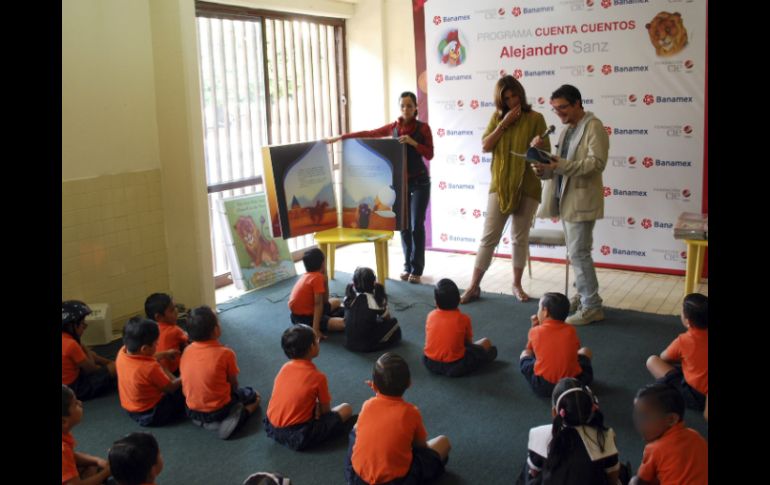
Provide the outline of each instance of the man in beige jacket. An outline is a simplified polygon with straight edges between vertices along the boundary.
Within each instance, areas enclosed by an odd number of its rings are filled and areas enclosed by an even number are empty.
[[[537,163],[533,166],[538,176],[545,180],[540,209],[537,216],[541,218],[559,217],[564,227],[569,257],[574,270],[577,293],[571,300],[570,313],[565,322],[575,325],[583,325],[604,319],[602,300],[599,295],[597,278],[591,254],[595,221],[604,217],[604,200],[602,174],[608,158],[609,138],[601,121],[590,112],[584,110],[580,91],[572,85],[563,85],[552,93],[550,102],[553,110],[567,127],[560,135],[557,153],[548,164]],[[539,136],[532,140],[532,146],[539,146],[542,142]]]

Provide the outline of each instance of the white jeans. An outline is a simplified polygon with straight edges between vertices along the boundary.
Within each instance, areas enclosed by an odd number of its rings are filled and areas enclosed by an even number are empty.
[[[531,225],[539,204],[537,200],[523,194],[517,208],[513,213],[504,214],[500,211],[498,195],[493,192],[488,195],[487,214],[484,223],[484,228],[475,262],[475,267],[486,271],[490,265],[494,250],[499,243],[502,236],[502,232],[509,216],[513,215],[511,227],[512,251],[512,260],[513,268],[522,268],[526,266],[529,236]]]
[[[580,296],[582,307],[588,309],[601,307],[602,301],[598,291],[599,287],[591,253],[593,242],[593,231],[596,221],[576,222],[562,221],[568,247],[568,253],[575,275],[575,285]]]

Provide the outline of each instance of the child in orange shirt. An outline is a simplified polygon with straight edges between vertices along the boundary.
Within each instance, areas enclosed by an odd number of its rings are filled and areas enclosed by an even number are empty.
[[[634,400],[634,422],[637,429],[647,443],[644,450],[641,464],[635,477],[631,478],[630,485],[639,485],[654,484],[661,485],[708,485],[708,444],[698,432],[690,428],[686,428],[683,421],[685,409],[684,398],[674,386],[656,382],[641,389]]]
[[[62,302],[62,384],[69,386],[80,400],[89,400],[115,388],[115,379],[116,371],[114,362],[98,355],[81,343],[80,339],[88,325],[85,321],[85,317],[93,312],[83,301],[72,300]]]
[[[76,443],[71,433],[72,428],[81,422],[83,414],[82,402],[78,399],[70,388],[63,384],[62,389],[62,485],[97,485],[105,481],[110,475],[110,467],[106,460],[87,454],[73,451]]]
[[[344,309],[340,308],[341,300],[337,298],[329,298],[328,283],[325,264],[325,256],[319,248],[312,248],[304,252],[303,261],[306,271],[296,283],[289,298],[288,305],[290,312],[290,319],[293,324],[304,324],[312,327],[322,340],[326,338],[322,332],[331,331],[344,331]]]
[[[152,434],[140,432],[134,432],[114,442],[109,451],[108,458],[113,477],[119,485],[154,485],[156,477],[162,472],[164,464],[157,441]]]
[[[565,377],[577,378],[583,385],[590,385],[593,380],[592,353],[588,347],[581,347],[575,328],[564,321],[569,313],[570,302],[563,293],[548,292],[540,300],[537,314],[531,316],[532,327],[529,331],[526,349],[520,354],[520,370],[536,394],[542,397],[551,397],[555,384]]]
[[[163,293],[153,293],[146,300],[144,306],[147,318],[156,321],[159,326],[160,334],[157,346],[157,350],[160,352],[171,350],[176,350],[182,352],[189,342],[189,338],[186,332],[179,327],[177,323],[178,317],[178,311],[174,302],[170,295]],[[179,374],[179,362],[182,355],[178,354],[172,358],[161,361],[161,365],[177,377]]]
[[[681,321],[687,332],[680,334],[659,356],[650,356],[647,361],[647,368],[659,383],[670,384],[679,390],[685,401],[686,407],[703,412],[708,391],[708,298],[702,294],[694,293],[684,297]],[[681,363],[681,367],[671,365],[675,363]]]
[[[179,354],[177,348],[156,353],[159,334],[158,324],[154,321],[135,316],[129,320],[124,328],[124,346],[119,350],[116,362],[118,377],[118,387],[121,406],[126,410],[130,417],[143,426],[161,426],[185,416],[185,400],[181,390],[181,381],[158,363],[171,353]]]
[[[282,366],[275,379],[273,390],[266,416],[263,420],[267,436],[294,450],[304,450],[320,443],[337,434],[347,431],[345,424],[352,418],[352,407],[345,402],[331,409],[331,397],[326,376],[316,368],[312,361],[320,352],[320,339],[310,326],[297,324],[284,331],[281,341],[282,350],[290,360]]]
[[[418,484],[434,480],[443,474],[451,447],[449,439],[442,435],[427,441],[427,433],[420,413],[417,407],[405,401],[402,396],[411,383],[409,367],[405,360],[399,355],[390,352],[381,356],[375,363],[371,381],[366,381],[376,395],[364,402],[358,421],[349,435],[349,445],[346,461],[345,474],[347,485],[362,485],[392,483]]]
[[[202,306],[192,310],[188,331],[192,342],[186,349],[180,361],[180,371],[182,382],[182,389],[188,410],[188,415],[196,425],[211,430],[216,430],[221,439],[228,439],[256,410],[260,403],[260,396],[252,387],[239,387],[238,378],[239,371],[234,351],[221,344],[218,340],[221,335],[221,328],[217,317],[209,306]]]
[[[482,338],[473,343],[473,334],[470,317],[459,311],[458,307],[460,299],[459,289],[453,281],[447,278],[439,280],[434,289],[434,296],[437,309],[429,313],[426,320],[426,339],[422,360],[427,369],[434,373],[455,377],[466,375],[484,364],[494,361],[497,355],[497,349],[488,338]]]

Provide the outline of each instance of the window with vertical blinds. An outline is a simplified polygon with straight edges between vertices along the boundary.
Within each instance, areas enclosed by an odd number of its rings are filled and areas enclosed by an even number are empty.
[[[347,131],[345,75],[344,20],[295,15],[201,2],[196,2],[196,9],[199,47],[206,172],[209,193],[211,237],[215,276],[219,285],[228,283],[222,277],[230,272],[221,226],[215,215],[215,199],[263,191],[261,146],[317,140]],[[313,245],[312,235],[288,240],[290,250],[297,251]]]

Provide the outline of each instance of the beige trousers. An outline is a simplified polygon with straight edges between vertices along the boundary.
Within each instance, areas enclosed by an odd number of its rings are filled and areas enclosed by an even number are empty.
[[[494,250],[500,241],[505,224],[510,214],[504,214],[500,211],[497,193],[489,193],[487,211],[483,232],[475,262],[475,267],[486,271],[490,265]],[[516,210],[512,213],[513,219],[511,227],[511,238],[513,242],[512,255],[513,268],[524,268],[526,264],[530,228],[539,203],[536,199],[523,195]]]

